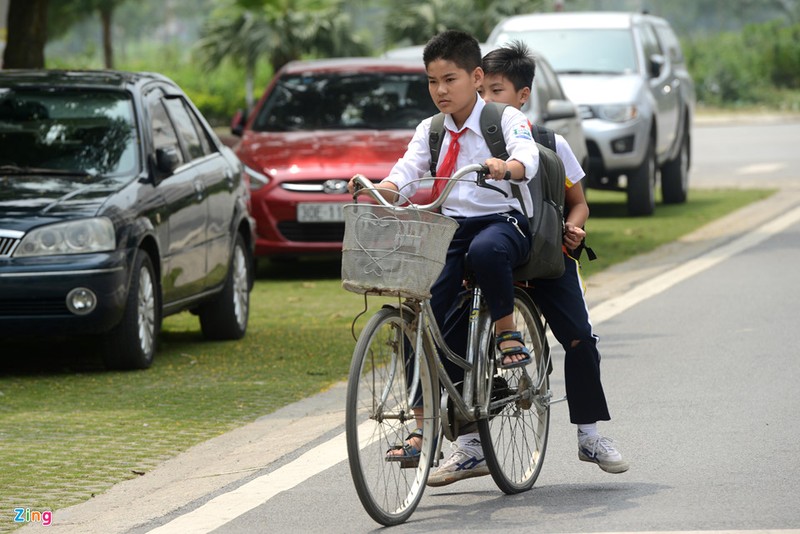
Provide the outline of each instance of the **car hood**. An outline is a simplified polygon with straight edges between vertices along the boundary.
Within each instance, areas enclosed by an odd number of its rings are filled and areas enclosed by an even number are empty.
[[[0,229],[24,231],[33,226],[39,225],[48,220],[88,217],[96,215],[100,207],[108,197],[129,182],[131,178],[105,178],[100,180],[86,177],[38,175],[15,175],[0,175]]]
[[[642,79],[637,75],[605,75],[587,74],[575,75],[561,74],[559,78],[563,88],[569,99],[579,105],[617,104],[631,102],[635,102],[643,84]]]
[[[413,135],[413,130],[388,130],[384,131],[368,130],[298,132],[246,132],[236,154],[246,163],[279,179],[290,175],[292,180],[300,178],[348,177],[367,168],[376,170],[385,168],[385,174],[404,153]]]

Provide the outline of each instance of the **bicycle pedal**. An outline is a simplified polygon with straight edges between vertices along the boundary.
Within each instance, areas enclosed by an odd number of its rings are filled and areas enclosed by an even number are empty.
[[[412,458],[408,458],[386,456],[386,462],[398,462],[401,469],[416,469],[419,465],[419,456]],[[440,450],[438,459],[441,460],[444,458],[444,454]],[[430,463],[430,467],[434,467],[435,460],[432,459]]]

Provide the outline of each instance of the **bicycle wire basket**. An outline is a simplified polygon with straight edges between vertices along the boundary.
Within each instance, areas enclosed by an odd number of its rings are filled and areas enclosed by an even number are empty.
[[[342,253],[342,288],[356,293],[422,299],[430,297],[430,289],[443,269],[448,247],[458,225],[454,219],[432,212],[421,210],[391,208],[372,204],[349,204],[344,206],[345,229]]]

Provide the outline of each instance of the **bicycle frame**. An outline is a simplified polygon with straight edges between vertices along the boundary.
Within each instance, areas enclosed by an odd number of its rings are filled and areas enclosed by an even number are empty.
[[[482,330],[481,323],[489,320],[487,310],[481,309],[482,300],[480,288],[474,286],[472,293],[466,354],[462,356],[455,353],[447,344],[438,324],[435,320],[429,301],[419,301],[420,310],[416,313],[417,325],[413,389],[410,396],[414,398],[418,384],[417,376],[419,365],[416,359],[426,357],[429,369],[435,369],[434,383],[439,383],[447,392],[457,412],[465,422],[473,422],[488,414],[489,406],[489,392],[485,386],[485,382],[476,378],[487,375],[488,369],[491,364],[479,348],[486,345],[486,339],[480,339]],[[437,350],[441,350],[444,357],[464,371],[463,391],[459,393],[457,385],[450,379]],[[435,419],[440,417],[440,391],[436,391],[434,406],[438,413],[431,414]],[[446,435],[451,441],[455,437],[445,430]],[[447,429],[449,425],[442,425],[442,429]]]
[[[416,328],[413,377],[410,398],[416,398],[419,382],[419,359],[423,354],[428,363],[428,369],[435,370],[434,383],[438,383],[445,389],[457,412],[465,422],[473,422],[489,414],[490,394],[486,387],[486,381],[477,378],[487,376],[491,364],[480,348],[488,346],[488,340],[481,339],[482,321],[490,321],[487,310],[483,309],[481,289],[475,285],[472,289],[466,354],[462,356],[455,353],[447,344],[432,311],[429,300],[409,299],[405,307],[416,316]],[[380,204],[397,209],[433,210],[439,208],[451,191],[456,181],[473,172],[478,173],[478,182],[485,184],[485,165],[476,164],[462,167],[446,183],[441,195],[431,203],[422,205],[411,205],[406,208],[399,208],[388,202],[368,180],[360,175],[355,178],[356,194],[366,192]],[[463,391],[459,392],[457,387],[450,378],[436,349],[441,350],[444,358],[464,370]],[[440,402],[441,392],[436,390],[434,406],[436,414],[425,414],[439,420],[441,409]],[[441,424],[447,438],[452,440],[456,437],[447,432],[449,425]]]

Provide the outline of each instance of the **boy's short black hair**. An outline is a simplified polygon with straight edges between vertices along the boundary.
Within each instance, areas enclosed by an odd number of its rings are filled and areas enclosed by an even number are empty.
[[[482,67],[486,75],[501,75],[508,79],[517,91],[526,87],[531,88],[535,74],[535,61],[527,45],[519,41],[512,41],[511,43],[500,48],[491,51],[484,56],[482,62]]]
[[[432,37],[425,46],[423,52],[423,60],[426,67],[433,61],[440,60],[452,61],[458,67],[470,73],[481,66],[481,52],[479,42],[471,34],[458,30],[447,30]]]

